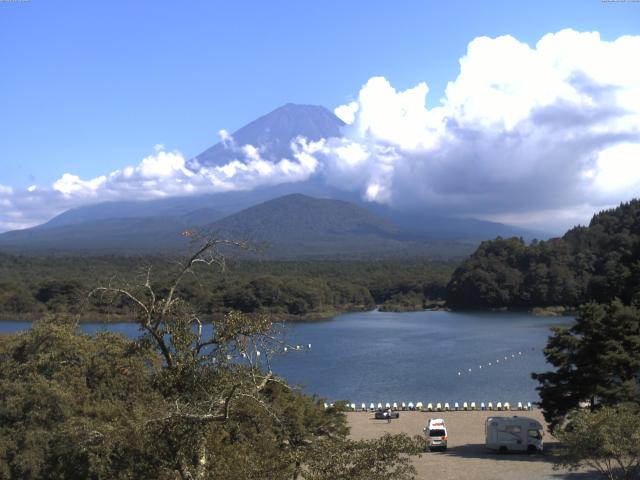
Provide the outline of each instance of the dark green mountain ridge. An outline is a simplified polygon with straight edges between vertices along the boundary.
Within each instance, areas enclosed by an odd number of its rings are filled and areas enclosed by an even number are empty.
[[[260,247],[259,252],[251,255],[273,259],[367,258],[378,257],[383,258],[417,256],[435,258],[462,257],[470,252],[474,245],[463,242],[440,242],[404,233],[390,221],[357,205],[341,200],[319,199],[300,194],[291,194],[261,203],[220,219],[207,217],[210,210],[205,208],[187,215],[171,217],[125,218],[88,221],[45,228],[10,232],[0,235],[0,251],[8,253],[57,254],[125,254],[129,255],[155,253],[172,255],[187,250],[190,241],[180,233],[192,229],[228,238],[245,239]]]

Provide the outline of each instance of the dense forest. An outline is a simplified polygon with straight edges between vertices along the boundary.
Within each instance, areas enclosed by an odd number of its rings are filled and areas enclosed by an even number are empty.
[[[521,239],[514,238],[485,241],[469,259],[456,269],[447,288],[447,303],[453,307],[464,308],[478,308],[566,306],[575,307],[588,301],[607,302],[616,297],[626,304],[640,304],[640,200],[633,200],[613,209],[596,214],[587,227],[579,226],[572,229],[560,238],[543,241],[534,241],[528,245]]]
[[[186,297],[182,282],[220,258],[209,255],[216,242],[209,242],[159,282],[151,271],[143,283],[131,286],[118,282],[100,288],[105,297],[127,304],[142,333],[135,341],[110,331],[87,336],[68,317],[45,315],[28,330],[0,338],[0,456],[0,478],[27,480],[78,479],[152,479],[305,480],[409,480],[416,477],[411,457],[424,449],[423,438],[387,434],[377,440],[350,440],[342,401],[325,408],[321,398],[303,395],[271,370],[269,357],[286,344],[274,329],[269,315],[246,315],[235,311],[205,320]]]
[[[376,305],[385,310],[418,310],[445,300],[451,308],[526,308],[555,306],[576,307],[588,301],[607,302],[616,297],[626,304],[640,304],[640,201],[635,200],[594,216],[588,227],[575,227],[560,238],[526,244],[521,238],[497,239],[483,242],[472,256],[462,264],[424,260],[348,261],[229,261],[226,270],[211,271],[184,280],[182,294],[201,311],[210,314],[236,310],[246,313],[269,313],[281,319],[320,318],[341,312],[373,309]],[[154,276],[158,288],[165,280],[159,272],[171,272],[174,261],[166,257],[79,256],[39,257],[0,254],[0,319],[35,319],[46,313],[78,313],[83,309],[85,319],[126,319],[130,314],[124,304],[85,303],[87,293],[93,288],[116,281],[131,284],[142,282],[149,269],[159,274]]]
[[[377,305],[386,310],[412,310],[421,309],[444,298],[447,283],[456,264],[451,262],[411,261],[312,261],[239,261],[228,261],[225,270],[209,270],[188,278],[181,285],[181,294],[204,314],[221,314],[233,310],[249,313],[270,313],[280,319],[320,318],[341,312],[372,309]],[[162,257],[133,257],[111,256],[87,257],[45,257],[0,255],[0,317],[7,319],[36,319],[45,313],[76,314],[82,312],[85,320],[120,320],[130,318],[128,307],[120,302],[84,302],[90,289],[116,282],[132,285],[143,282],[150,267],[158,289],[177,265],[170,259]]]

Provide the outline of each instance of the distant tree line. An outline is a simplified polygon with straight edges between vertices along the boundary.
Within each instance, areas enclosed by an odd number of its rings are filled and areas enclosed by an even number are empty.
[[[640,201],[634,200],[613,209],[604,211],[594,216],[588,227],[575,227],[560,238],[543,241],[533,241],[529,246],[520,238],[502,239],[483,242],[472,256],[456,269],[447,288],[447,303],[454,307],[470,308],[529,307],[560,305],[575,307],[589,301],[606,303],[616,297],[626,304],[640,304]]]
[[[408,261],[323,261],[303,262],[271,261],[239,261],[230,263],[227,274],[209,274],[200,279],[188,278],[181,284],[181,294],[205,314],[218,314],[234,310],[246,313],[268,313],[285,318],[324,316],[346,311],[369,310],[380,304],[386,310],[414,310],[444,298],[447,283],[456,264],[450,262]],[[132,282],[144,275],[149,265],[160,273],[171,267],[171,260],[159,257],[41,257],[0,255],[0,316],[11,319],[34,319],[46,314],[77,314],[82,307],[87,292],[97,284],[112,280]],[[129,306],[115,299],[110,305],[84,305],[84,315],[87,319],[126,318],[131,316]],[[154,278],[155,286],[159,288],[168,280],[159,274]]]

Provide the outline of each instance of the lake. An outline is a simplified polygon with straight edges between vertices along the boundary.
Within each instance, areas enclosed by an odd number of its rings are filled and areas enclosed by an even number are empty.
[[[302,386],[305,392],[318,394],[332,401],[344,398],[356,403],[415,402],[456,402],[507,401],[511,403],[537,401],[536,382],[531,379],[530,373],[549,370],[542,353],[552,325],[569,324],[572,318],[548,318],[509,312],[463,313],[432,311],[401,313],[371,311],[340,315],[328,321],[305,323],[290,323],[285,326],[289,343],[313,346],[273,358],[273,370],[287,378],[290,383]],[[124,323],[110,324],[82,324],[83,331],[94,332],[106,328],[132,337],[138,334],[137,325]],[[29,322],[0,322],[0,333],[29,328]]]

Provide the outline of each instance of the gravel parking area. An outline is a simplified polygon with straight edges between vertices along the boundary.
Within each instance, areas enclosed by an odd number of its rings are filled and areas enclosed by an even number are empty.
[[[484,446],[484,429],[485,419],[490,416],[507,416],[518,415],[534,418],[545,424],[542,414],[539,410],[524,412],[490,412],[486,411],[448,412],[401,412],[400,417],[389,423],[385,420],[375,420],[372,412],[349,412],[347,416],[351,431],[351,437],[355,439],[372,439],[387,433],[405,433],[411,435],[422,435],[424,427],[430,417],[444,418],[448,432],[448,449],[444,452],[427,452],[414,460],[419,479],[455,480],[460,479],[478,480],[482,479],[501,480],[558,479],[588,480],[600,478],[595,474],[586,472],[570,472],[553,469],[553,449],[557,442],[545,431],[545,454],[527,454],[511,453],[502,455],[488,451]]]

